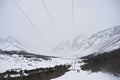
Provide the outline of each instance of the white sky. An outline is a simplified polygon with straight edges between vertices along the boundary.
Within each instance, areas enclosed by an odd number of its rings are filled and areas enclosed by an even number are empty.
[[[120,0],[74,0],[74,9],[75,31],[75,35],[84,35],[88,36],[98,31],[102,30],[106,28],[112,27],[118,25],[120,25]],[[32,51],[38,52],[45,51],[49,51],[49,46],[48,48],[44,40],[40,38],[38,34],[16,6],[13,2],[12,0],[0,0],[0,35],[3,36],[11,36],[15,37],[27,48]],[[51,45],[53,48],[57,43],[58,45],[58,40],[54,30],[51,24],[44,7],[43,8],[42,0],[16,0],[16,1],[37,28],[47,40]],[[45,1],[49,12],[55,25],[56,30],[58,33],[62,41],[63,40],[70,40],[73,38],[72,15],[72,0],[43,0]]]

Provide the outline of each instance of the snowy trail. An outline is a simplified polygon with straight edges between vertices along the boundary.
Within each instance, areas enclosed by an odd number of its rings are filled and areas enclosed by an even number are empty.
[[[90,74],[87,72],[85,72],[81,70],[79,73],[75,71],[70,71],[65,74],[64,75],[60,77],[55,79],[50,79],[53,80],[120,80],[120,78],[116,77],[106,74],[100,72],[98,73],[94,73]]]

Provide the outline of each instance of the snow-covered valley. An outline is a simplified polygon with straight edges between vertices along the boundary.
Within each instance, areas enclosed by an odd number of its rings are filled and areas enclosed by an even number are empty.
[[[30,54],[26,52],[20,52],[22,51],[18,52],[14,52],[14,51],[9,54],[9,52],[3,51],[1,51],[0,54],[0,64],[1,64],[0,68],[0,72],[5,72],[6,70],[15,69],[20,69],[24,70],[27,69],[27,70],[39,68],[42,67],[40,68],[54,67],[55,65],[66,64],[71,64],[73,60],[69,59],[61,58],[56,58],[49,56],[38,55]],[[20,54],[21,53],[23,54]]]
[[[0,73],[7,71],[5,70],[18,69],[26,70],[24,69],[30,70],[38,68],[45,68],[54,67],[57,65],[71,65],[70,71],[67,72],[62,76],[51,80],[81,80],[79,79],[86,80],[119,80],[120,78],[115,76],[100,72],[92,73],[85,71],[81,70],[80,66],[83,64],[84,64],[81,60],[80,58],[84,56],[90,55],[94,53],[96,55],[101,54],[105,52],[109,52],[120,48],[120,26],[115,26],[115,27],[107,29],[104,30],[94,34],[87,38],[80,36],[76,37],[73,41],[64,41],[60,43],[53,49],[48,53],[46,55],[42,55],[39,53],[31,53],[27,52],[25,48],[22,45],[17,39],[11,37],[1,38],[0,39]],[[80,61],[82,63],[77,63]]]

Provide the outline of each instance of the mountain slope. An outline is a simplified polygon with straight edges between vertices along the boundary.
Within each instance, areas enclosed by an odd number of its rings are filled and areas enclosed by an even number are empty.
[[[113,50],[113,48],[114,50],[116,45],[116,48],[119,48],[120,46],[118,46],[120,43],[120,26],[117,26],[112,28],[106,29],[104,30],[94,34],[89,38],[86,40],[88,40],[87,43],[88,41],[90,45],[87,47],[92,50],[92,52],[96,53],[100,53]]]
[[[59,44],[59,46],[58,46],[52,50],[50,54],[52,55],[53,54],[55,55],[56,53],[56,56],[60,56],[64,57],[62,56],[67,57],[65,56],[74,57],[72,56],[78,57],[83,56],[94,53],[102,53],[108,51],[114,50],[115,49],[120,48],[120,26],[114,26],[116,27],[106,29],[102,31],[100,31],[87,38],[82,37],[80,36],[76,38],[71,42],[70,43],[66,42],[66,43]],[[67,43],[69,44],[66,44]]]
[[[51,56],[39,55],[35,53],[30,53],[26,51],[20,42],[16,39],[12,37],[0,37],[0,64],[3,66],[0,66],[0,73],[6,71],[6,70],[15,69],[34,69],[39,68],[54,67],[56,65],[64,64],[68,64],[72,62],[71,60],[64,59]]]
[[[0,67],[0,73],[5,72],[7,70],[16,69],[20,69],[25,70],[25,69],[29,70],[31,69],[42,68],[53,67],[57,65],[64,64],[72,64],[70,63],[74,61],[71,60],[60,58],[55,57],[51,56],[40,55],[31,53],[24,51],[14,51],[16,50],[12,51],[6,51],[0,50],[0,65],[3,65],[1,66]]]
[[[9,37],[0,37],[0,49],[3,50],[11,51],[12,50],[16,50],[20,51],[21,50],[25,50],[25,49],[20,42],[16,39],[12,37],[8,36]]]
[[[18,68],[25,69],[30,69],[40,67],[40,63],[41,63],[47,60],[50,60],[50,57],[49,56],[37,55],[33,54],[23,51],[2,51],[1,49],[0,54],[0,64],[3,66],[0,66],[0,72],[3,72],[10,69],[17,69],[15,68],[20,69]],[[44,66],[43,63],[42,65]]]

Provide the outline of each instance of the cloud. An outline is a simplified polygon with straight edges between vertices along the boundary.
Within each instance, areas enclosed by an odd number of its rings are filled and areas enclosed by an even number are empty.
[[[91,1],[85,0],[74,0],[74,12],[75,28],[75,32],[76,36],[80,34],[87,35],[87,36],[91,35],[91,34],[109,27],[115,26],[120,24],[120,5],[119,7],[120,1],[118,0],[89,0]],[[10,35],[9,36],[17,37],[29,50],[37,52],[41,52],[42,50],[46,52],[48,52],[50,49],[46,44],[45,42],[38,34],[33,28],[32,26],[23,15],[20,11],[15,5],[12,0],[0,0],[0,1],[2,5],[0,5],[0,34],[4,36]],[[41,1],[42,0],[16,0],[16,1],[19,5],[24,10],[25,14],[29,17],[32,22],[36,27],[53,47],[57,44],[59,43],[55,32],[53,28],[49,18]],[[71,4],[72,4],[71,0],[45,0],[46,5],[53,21],[55,26],[56,30],[60,36],[61,40],[71,40],[73,37],[72,15],[72,11]]]

